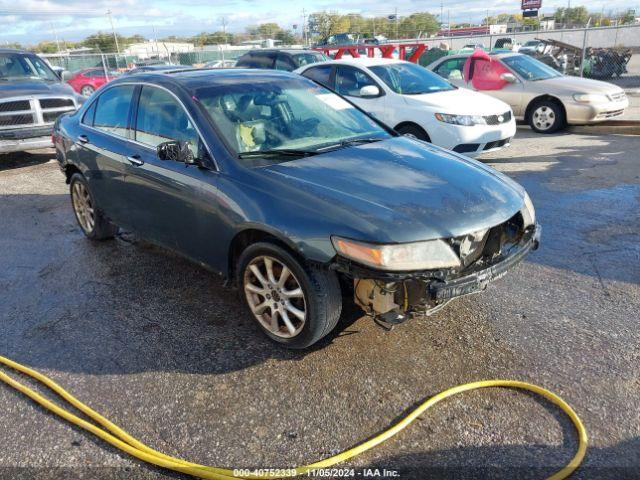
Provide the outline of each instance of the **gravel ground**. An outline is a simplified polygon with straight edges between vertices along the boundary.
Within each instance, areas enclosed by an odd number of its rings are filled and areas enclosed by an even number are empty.
[[[239,304],[235,292],[224,288],[220,279],[174,255],[127,235],[96,245],[85,240],[75,224],[65,184],[51,153],[0,156],[0,353],[41,370],[144,442],[169,454],[212,465],[244,467],[285,466],[318,460],[378,433],[422,399],[459,383],[492,378],[513,378],[534,382],[561,394],[578,412],[591,435],[586,461],[572,479],[640,479],[640,332],[637,326],[640,301],[640,173],[638,137],[561,134],[541,137],[521,128],[511,148],[489,155],[485,161],[518,180],[529,190],[544,229],[542,246],[514,271],[482,294],[460,299],[433,317],[411,321],[388,333],[353,310],[346,313],[336,332],[311,351],[289,352],[267,342]],[[398,437],[348,463],[361,475],[364,467],[396,470],[402,479],[449,478],[543,478],[572,458],[577,443],[570,422],[551,404],[521,392],[495,389],[469,393],[439,405]],[[138,462],[47,413],[7,387],[0,385],[0,478],[184,478]]]

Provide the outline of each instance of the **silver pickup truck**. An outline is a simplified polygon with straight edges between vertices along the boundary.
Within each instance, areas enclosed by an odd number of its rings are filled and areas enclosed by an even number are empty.
[[[70,86],[62,82],[60,78],[43,59],[30,52],[8,49],[0,49],[0,153],[4,153],[52,147],[51,135],[54,122],[63,113],[77,110],[83,98],[76,94]]]

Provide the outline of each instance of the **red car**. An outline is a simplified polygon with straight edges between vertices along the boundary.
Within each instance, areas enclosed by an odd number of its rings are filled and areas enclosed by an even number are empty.
[[[110,80],[114,78],[117,74],[113,72],[108,72],[108,79],[105,75],[103,68],[91,68],[78,71],[67,82],[75,91],[85,96],[89,96],[97,89]]]

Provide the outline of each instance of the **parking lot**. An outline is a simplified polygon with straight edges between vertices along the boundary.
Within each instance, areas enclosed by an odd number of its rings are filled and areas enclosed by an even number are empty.
[[[115,241],[95,244],[85,240],[74,219],[64,179],[51,152],[0,156],[0,323],[0,353],[42,371],[142,441],[166,453],[205,464],[230,467],[282,467],[314,461],[351,446],[386,428],[420,400],[460,383],[493,378],[521,379],[549,388],[571,403],[584,422],[591,438],[587,456],[575,479],[636,479],[640,470],[640,329],[640,186],[639,139],[633,136],[564,133],[544,137],[521,128],[511,147],[482,159],[522,183],[532,196],[543,231],[542,246],[514,271],[483,293],[457,300],[435,316],[408,322],[388,332],[354,311],[346,312],[337,330],[313,349],[299,352],[284,350],[265,340],[239,302],[236,293],[206,271],[166,251],[142,242],[124,231]],[[559,410],[536,397],[510,390],[486,390],[462,395],[436,407],[401,435],[352,462],[351,466],[397,470],[402,478],[543,478],[565,464],[573,455],[577,444],[572,426]],[[183,478],[136,461],[64,423],[6,387],[0,385],[0,478],[95,478]]]

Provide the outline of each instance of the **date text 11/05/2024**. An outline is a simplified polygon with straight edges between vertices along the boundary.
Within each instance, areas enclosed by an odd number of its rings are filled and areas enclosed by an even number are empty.
[[[385,478],[400,478],[400,473],[396,470],[373,468],[366,468],[359,470],[351,468],[325,468],[323,469],[310,469],[304,474],[310,477],[325,478]],[[290,469],[235,469],[233,472],[234,476],[242,477],[249,476],[262,476],[266,478],[271,477],[278,478],[290,476],[293,477],[299,474],[294,468]]]

